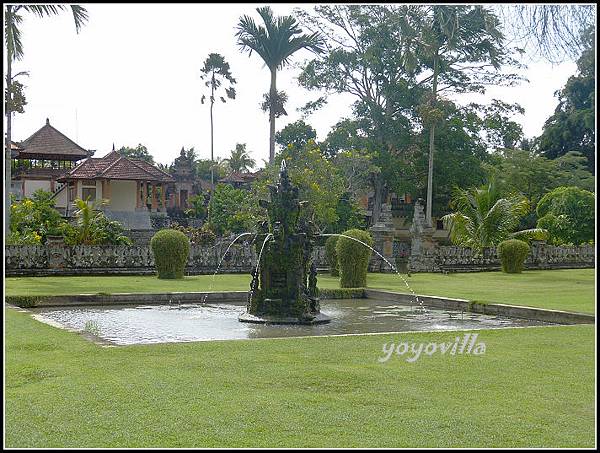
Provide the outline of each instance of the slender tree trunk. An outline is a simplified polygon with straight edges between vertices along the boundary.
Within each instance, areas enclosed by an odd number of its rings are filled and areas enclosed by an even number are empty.
[[[10,110],[10,103],[7,103],[6,107],[7,127],[5,146],[5,229],[5,239],[8,239],[10,232],[10,200],[11,178],[11,141],[12,113]],[[12,96],[10,88],[12,83],[12,57],[10,52],[7,52],[7,80],[6,80],[9,96]]]
[[[277,94],[276,87],[276,68],[272,68],[271,72],[270,95],[269,93],[270,101],[269,112],[270,130],[269,153],[269,163],[273,163],[275,154],[275,102]]]
[[[426,214],[426,223],[428,227],[432,227],[432,193],[433,171],[434,146],[435,134],[435,115],[434,120],[431,122],[429,136],[429,150],[428,173],[427,193]],[[436,103],[437,89],[438,67],[438,58],[437,51],[434,60],[434,67],[432,91],[432,107],[435,107]]]
[[[210,119],[211,139],[211,192],[214,193],[214,140],[213,121],[213,117],[214,95],[214,75],[213,73],[211,93]]]

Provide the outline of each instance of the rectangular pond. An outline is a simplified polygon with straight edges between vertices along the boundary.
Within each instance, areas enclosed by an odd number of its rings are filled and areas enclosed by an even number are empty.
[[[332,318],[331,323],[316,325],[272,325],[241,323],[237,317],[246,310],[244,303],[151,305],[52,307],[31,309],[36,319],[72,330],[84,332],[108,344],[123,345],[218,340],[332,335],[395,332],[420,331],[443,331],[551,325],[545,322],[430,308],[424,310],[417,306],[370,298],[366,299],[341,299],[321,301],[321,311]]]

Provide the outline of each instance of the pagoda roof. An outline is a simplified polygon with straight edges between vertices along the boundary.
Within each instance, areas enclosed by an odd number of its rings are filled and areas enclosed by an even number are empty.
[[[117,151],[113,151],[101,158],[88,158],[63,176],[59,181],[63,181],[75,179],[105,179],[128,180],[135,180],[155,182],[175,182],[172,176],[149,163],[140,159],[133,159],[120,155]]]
[[[85,149],[76,143],[61,132],[54,128],[47,119],[45,125],[25,140],[17,144],[18,148],[15,158],[43,159],[52,160],[78,160],[89,157],[94,153]]]

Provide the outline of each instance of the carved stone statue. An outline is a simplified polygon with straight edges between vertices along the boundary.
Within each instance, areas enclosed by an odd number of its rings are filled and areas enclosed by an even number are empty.
[[[247,306],[247,312],[241,315],[239,319],[244,322],[290,324],[309,324],[329,322],[329,318],[320,312],[316,283],[316,267],[312,260],[313,247],[318,232],[312,222],[300,222],[300,212],[307,202],[299,201],[298,188],[292,185],[284,161],[281,166],[278,184],[269,186],[271,198],[269,202],[261,200],[260,205],[267,209],[269,221],[259,224],[255,243],[259,259],[258,270],[253,275]]]

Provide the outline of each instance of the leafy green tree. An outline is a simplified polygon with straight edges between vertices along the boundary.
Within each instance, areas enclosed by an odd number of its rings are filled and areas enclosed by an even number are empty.
[[[519,194],[503,198],[493,178],[487,185],[481,188],[472,188],[465,190],[456,188],[452,197],[451,206],[456,211],[442,217],[445,228],[450,229],[450,239],[454,244],[471,248],[480,253],[484,248],[494,246],[509,238],[546,238],[546,232],[541,229],[534,229],[515,231],[519,224],[521,218],[529,212],[530,208],[529,200]]]
[[[372,222],[377,221],[388,190],[403,192],[414,188],[413,166],[415,149],[413,129],[417,125],[415,108],[425,90],[417,84],[415,77],[419,64],[415,54],[414,33],[413,23],[419,15],[419,7],[412,5],[391,6],[371,5],[317,5],[312,12],[295,10],[304,26],[311,30],[316,30],[326,37],[325,45],[326,51],[321,58],[314,58],[305,64],[298,79],[303,87],[325,93],[316,101],[311,101],[306,107],[306,113],[325,104],[332,93],[349,94],[356,100],[352,107],[354,118],[343,119],[332,130],[322,145],[323,152],[332,158],[339,150],[366,150],[373,158],[372,164],[381,170],[373,173],[370,182],[374,195]]]
[[[252,192],[244,189],[236,189],[228,184],[217,184],[210,200],[208,209],[209,223],[214,232],[219,235],[252,231],[255,227],[262,214],[258,205],[258,201]]]
[[[431,226],[433,195],[433,168],[435,144],[435,131],[443,117],[438,108],[438,97],[440,92],[484,92],[486,85],[513,84],[518,78],[514,74],[506,75],[499,71],[503,65],[513,65],[517,62],[510,57],[511,51],[505,43],[501,32],[499,19],[488,9],[482,6],[435,5],[424,7],[424,14],[418,27],[420,31],[418,52],[426,70],[432,73],[426,79],[431,88],[430,95],[420,108],[423,123],[429,134],[429,150],[426,219],[427,224]]]
[[[246,144],[237,143],[234,150],[230,150],[230,157],[224,160],[227,162],[229,169],[233,172],[246,172],[255,167],[256,163],[255,160],[250,157],[249,153],[246,149]]]
[[[557,158],[571,151],[577,151],[583,154],[588,160],[588,169],[595,175],[595,52],[594,29],[590,28],[586,32],[585,37],[586,49],[578,59],[578,74],[570,77],[563,89],[557,92],[559,103],[553,115],[545,122],[542,134],[536,141],[536,149],[549,158]]]
[[[123,156],[128,158],[139,159],[143,160],[153,165],[155,164],[153,157],[148,151],[146,147],[142,144],[138,144],[138,146],[134,148],[126,146],[122,146],[122,147],[116,151]]]
[[[221,54],[211,53],[207,58],[201,71],[201,79],[205,81],[205,86],[210,89],[209,102],[210,100],[210,116],[211,138],[211,161],[214,162],[214,144],[213,121],[213,109],[215,101],[215,94],[226,80],[229,85],[225,90],[226,97],[230,99],[235,99],[236,93],[235,89],[236,79],[232,76],[229,65]],[[211,173],[211,188],[214,188],[214,168]],[[204,94],[201,99],[201,103],[204,104],[206,97]],[[220,95],[220,99],[224,104],[227,100]]]
[[[214,175],[215,180],[219,181],[218,180],[226,176],[228,172],[228,168],[227,163],[224,159],[217,157],[215,161],[208,159],[198,159],[195,164],[196,174],[199,178],[210,181],[212,175]]]
[[[19,91],[12,87],[15,77],[12,73],[12,65],[15,60],[21,60],[24,55],[24,51],[21,39],[21,32],[20,25],[23,19],[22,13],[28,13],[40,17],[56,15],[69,8],[72,13],[77,33],[88,19],[87,10],[79,5],[58,5],[6,5],[4,10],[5,24],[4,34],[7,58],[6,87],[10,97],[6,101],[7,108],[5,109],[6,121],[5,158],[5,238],[8,238],[10,231],[10,210],[11,202],[10,198],[11,170],[12,116],[14,112],[11,108],[15,105],[15,101],[12,97],[15,93],[19,95]]]
[[[298,150],[303,149],[308,144],[309,140],[316,140],[317,133],[313,127],[302,120],[298,120],[285,126],[283,129],[276,133],[275,141],[281,148],[285,148],[291,146]]]
[[[270,133],[269,162],[273,162],[275,154],[275,127],[276,105],[273,101],[277,98],[276,79],[277,70],[282,68],[289,63],[292,55],[303,48],[315,53],[320,53],[323,49],[322,37],[317,33],[304,34],[293,16],[274,17],[271,7],[265,6],[256,9],[265,25],[257,25],[253,18],[246,15],[242,16],[238,24],[236,33],[237,41],[242,51],[246,51],[251,55],[254,51],[261,57],[271,74],[271,80],[269,93],[270,107],[269,119],[270,123]]]
[[[501,152],[494,155],[491,163],[487,165],[488,172],[496,177],[498,181],[503,194],[520,193],[530,200],[534,209],[543,195],[559,186],[576,186],[588,190],[594,190],[594,177],[587,169],[585,157],[575,152],[568,153],[558,159],[552,160],[531,151],[516,149],[505,149]]]
[[[267,165],[261,177],[255,183],[255,187],[260,198],[268,198],[268,192],[267,185],[277,183],[281,161],[285,159],[290,179],[299,189],[299,199],[308,201],[307,209],[301,211],[306,220],[312,220],[321,231],[327,230],[339,220],[337,213],[338,202],[344,191],[344,183],[342,177],[333,163],[324,158],[314,141],[310,141],[300,153],[287,148],[277,155],[273,164]]]
[[[538,227],[546,229],[550,232],[550,242],[554,244],[573,244],[577,245],[593,241],[595,233],[595,197],[593,193],[576,187],[559,187],[543,196],[537,205]]]

